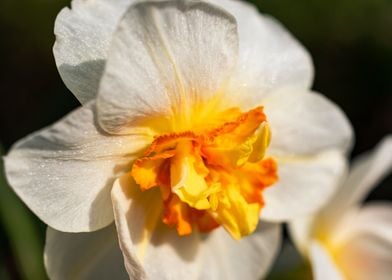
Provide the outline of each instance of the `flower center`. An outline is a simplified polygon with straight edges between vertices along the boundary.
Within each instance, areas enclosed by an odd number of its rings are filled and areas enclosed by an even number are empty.
[[[270,139],[270,130],[261,106],[247,112],[242,113],[236,108],[225,111],[216,127],[203,130],[164,134],[156,137],[143,156],[135,161],[132,168],[132,176],[142,190],[159,187],[164,205],[163,222],[170,226],[175,226],[179,235],[186,235],[197,229],[202,232],[208,232],[222,225],[236,240],[253,232],[258,224],[260,211],[264,205],[262,193],[264,189],[277,181],[277,164],[272,158],[263,158]]]

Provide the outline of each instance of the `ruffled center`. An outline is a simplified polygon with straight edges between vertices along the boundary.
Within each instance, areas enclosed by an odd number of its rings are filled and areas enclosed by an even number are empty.
[[[262,106],[244,113],[235,108],[227,110],[218,126],[204,130],[165,134],[156,137],[143,156],[135,161],[132,168],[132,176],[142,190],[159,187],[164,205],[163,222],[170,226],[175,226],[179,235],[187,235],[196,229],[202,232],[208,232],[222,225],[236,240],[250,234],[256,229],[259,219],[260,212],[264,205],[262,193],[264,189],[277,181],[277,163],[271,158],[263,158],[270,141],[270,131]]]

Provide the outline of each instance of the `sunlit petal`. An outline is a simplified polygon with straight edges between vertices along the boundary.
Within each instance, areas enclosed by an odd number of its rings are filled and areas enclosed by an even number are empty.
[[[71,3],[71,8],[64,8],[57,17],[55,24],[55,29],[56,41],[53,49],[54,55],[59,72],[64,82],[81,103],[85,103],[93,99],[97,95],[99,82],[104,69],[112,35],[120,18],[127,8],[133,1],[131,0],[94,0],[96,1],[73,0]]]
[[[130,133],[135,132],[135,126],[145,125],[141,120],[147,121],[156,115],[166,119],[173,115],[181,116],[181,121],[187,122],[190,105],[194,106],[212,98],[218,94],[235,63],[238,49],[238,43],[235,19],[224,11],[204,2],[171,1],[169,2],[142,2],[131,7],[120,22],[117,30],[114,35],[106,69],[100,85],[100,90],[98,98],[99,120],[105,130],[112,133]]]
[[[232,77],[232,79],[228,88],[234,96],[246,97],[242,100],[246,106],[251,107],[265,97],[276,92],[277,89],[288,87],[303,90],[309,89],[313,81],[313,67],[311,57],[304,47],[275,19],[267,15],[260,15],[256,7],[248,3],[241,1],[219,0],[213,0],[212,3],[220,6],[235,16],[238,25],[239,47],[239,60]]]
[[[139,150],[145,146],[149,138],[139,136],[117,137],[109,136],[96,125],[94,103],[91,103],[76,110],[52,126],[29,136],[15,144],[5,159],[6,174],[9,182],[15,191],[33,211],[48,225],[58,230],[73,232],[90,231],[98,229],[110,224],[113,220],[110,192],[116,174],[128,166]]]
[[[325,205],[334,193],[339,185],[338,184],[345,171],[346,165],[346,160],[340,152],[334,151],[319,153],[314,156],[304,157],[277,157],[279,174],[279,179],[273,187],[266,189],[264,193],[265,203],[265,207],[261,213],[261,218],[271,221],[282,221],[289,220],[313,213]]]
[[[351,146],[353,139],[353,133],[352,128],[347,118],[338,106],[319,94],[304,91],[284,90],[264,100],[263,104],[271,127],[272,139],[268,152],[274,156],[285,155],[306,155],[313,154],[330,149],[341,149],[341,151],[347,151]]]

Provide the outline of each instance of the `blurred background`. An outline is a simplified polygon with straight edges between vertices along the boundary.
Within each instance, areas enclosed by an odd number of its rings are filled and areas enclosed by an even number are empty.
[[[356,134],[356,142],[351,156],[373,148],[383,136],[392,132],[392,0],[261,0],[254,2],[261,12],[270,14],[277,18],[302,42],[312,55],[316,70],[314,89],[324,94],[334,101],[346,112],[354,127]],[[0,34],[2,38],[0,46],[0,57],[3,65],[0,69],[0,149],[2,154],[6,153],[14,142],[28,134],[52,123],[79,105],[77,101],[64,85],[56,69],[52,53],[52,46],[54,42],[53,27],[55,17],[62,7],[69,5],[70,0],[0,0]],[[0,169],[0,279],[47,279],[43,268],[42,253],[45,235],[45,225],[36,218],[18,199],[5,182],[2,165]],[[299,258],[292,267],[295,273],[288,275],[280,273],[276,268],[271,279],[306,279],[310,277],[308,267]],[[392,180],[390,175],[372,195],[368,199],[392,199]]]

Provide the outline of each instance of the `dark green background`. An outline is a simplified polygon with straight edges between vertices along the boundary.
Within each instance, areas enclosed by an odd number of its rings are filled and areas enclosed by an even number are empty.
[[[323,93],[342,107],[353,124],[356,134],[356,144],[353,151],[353,155],[372,148],[385,135],[392,132],[392,0],[265,0],[255,2],[262,12],[271,14],[282,22],[306,47],[312,54],[316,70],[314,89]],[[56,15],[62,7],[69,5],[69,1],[59,0],[0,0],[0,56],[1,60],[0,75],[0,142],[5,152],[17,140],[29,133],[50,124],[78,106],[78,102],[66,88],[58,75],[51,49],[54,42],[53,25]],[[6,184],[0,169],[0,279],[45,279],[42,265],[42,250],[45,226],[22,205]],[[370,199],[390,199],[392,195],[391,186],[392,181],[390,177],[371,195]],[[281,279],[295,279],[296,277],[281,276]]]

